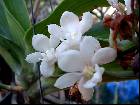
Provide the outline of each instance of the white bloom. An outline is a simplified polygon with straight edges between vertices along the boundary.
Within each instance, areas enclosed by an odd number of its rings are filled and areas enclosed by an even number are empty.
[[[80,44],[80,51],[74,50],[69,50],[62,53],[58,58],[58,65],[63,71],[68,72],[59,78],[57,80],[55,84],[56,87],[61,89],[69,87],[75,84],[76,83],[78,83],[78,87],[83,97],[83,99],[87,101],[91,99],[93,92],[93,88],[97,83],[102,81],[102,75],[104,71],[105,70],[97,65],[98,64],[100,65],[105,64],[111,62],[116,58],[117,54],[115,49],[108,47],[102,48],[100,47],[100,43],[93,37],[89,36],[85,36]]]
[[[34,35],[32,39],[32,45],[35,50],[39,52],[30,53],[32,54],[27,55],[26,60],[27,62],[32,63],[36,63],[40,61],[42,61],[40,66],[40,70],[42,75],[47,77],[52,75],[54,72],[54,64],[56,61],[56,56],[55,51],[56,45],[57,47],[59,43],[56,44],[55,42],[57,41],[51,39],[50,37],[50,39],[46,36],[42,34],[36,34],[38,35]]]
[[[125,1],[125,5],[127,10],[127,15],[130,15],[132,13],[131,6],[131,0],[123,0]]]
[[[73,49],[77,49],[79,46],[81,39],[82,35],[92,27],[93,22],[93,18],[91,13],[89,12],[87,12],[83,13],[82,19],[80,22],[78,16],[71,12],[70,12],[67,11],[63,13],[60,19],[60,26],[59,26],[55,24],[48,25],[48,30],[51,35],[52,36],[54,36],[52,37],[58,41],[55,42],[59,43],[60,40],[63,41],[61,46],[57,48],[59,49],[57,50],[62,51],[62,48],[61,48],[63,45],[63,50],[72,48]]]

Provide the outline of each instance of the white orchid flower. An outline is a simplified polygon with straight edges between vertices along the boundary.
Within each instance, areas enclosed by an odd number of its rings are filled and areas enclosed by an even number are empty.
[[[93,18],[91,13],[89,12],[87,12],[83,13],[82,19],[83,20],[79,21],[79,17],[73,13],[71,12],[65,11],[62,15],[60,19],[60,26],[56,25],[57,24],[52,24],[48,25],[48,29],[49,33],[54,37],[52,39],[56,40],[56,43],[59,43],[61,39],[62,43],[57,49],[61,52],[63,47],[63,50],[73,48],[71,49],[75,49],[79,48],[79,46],[81,39],[82,35],[92,27],[93,23]]]
[[[76,50],[69,50],[62,53],[58,58],[58,65],[63,71],[68,72],[62,76],[58,78],[54,86],[61,89],[66,88],[72,86],[76,83],[78,83],[78,87],[83,97],[83,99],[87,101],[91,99],[93,92],[93,88],[97,83],[102,81],[102,75],[104,71],[105,70],[97,65],[100,65],[105,64],[113,61],[116,57],[117,56],[116,51],[115,49],[109,47],[101,48],[100,43],[93,37],[89,36],[85,36],[81,42],[80,45],[80,51]]]
[[[32,63],[36,63],[41,61],[40,70],[42,75],[46,77],[52,76],[52,75],[54,72],[54,63],[56,62],[56,58],[55,49],[58,45],[50,38],[50,39],[46,36],[42,34],[36,34],[38,35],[34,35],[32,39],[32,45],[33,47],[37,52],[32,53],[28,55],[27,54],[26,60],[27,62]]]

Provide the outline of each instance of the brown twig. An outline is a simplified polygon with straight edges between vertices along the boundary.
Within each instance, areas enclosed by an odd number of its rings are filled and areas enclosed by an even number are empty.
[[[40,7],[39,9],[40,5],[40,0],[35,0],[33,10],[35,20],[36,19],[40,12]],[[32,15],[31,13],[30,16],[30,20],[32,16]]]
[[[20,92],[24,91],[24,88],[20,86],[14,86],[8,85],[1,83],[0,84],[0,89],[3,89],[14,92]]]

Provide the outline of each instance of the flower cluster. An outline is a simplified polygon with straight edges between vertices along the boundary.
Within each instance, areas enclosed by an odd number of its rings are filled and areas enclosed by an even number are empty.
[[[93,94],[93,87],[95,87],[98,83],[102,81],[102,76],[104,72],[104,68],[99,65],[105,64],[111,62],[116,58],[117,54],[116,50],[113,48],[109,47],[101,48],[99,41],[93,37],[84,35],[92,26],[93,24],[93,18],[91,13],[87,12],[83,13],[82,19],[80,21],[78,16],[71,12],[65,11],[62,15],[60,19],[60,26],[53,24],[48,25],[48,31],[50,34],[50,38],[42,34],[38,34],[33,36],[32,41],[32,46],[37,51],[31,54],[27,55],[26,60],[27,62],[32,63],[36,63],[41,61],[40,68],[41,74],[46,77],[54,76],[53,75],[53,74],[55,70],[55,63],[57,63],[59,68],[63,71],[65,72],[65,74],[58,78],[55,83],[54,86],[60,89],[62,89],[70,87],[76,84],[78,85],[78,88],[81,94],[82,94],[82,98],[87,101],[91,99]]]

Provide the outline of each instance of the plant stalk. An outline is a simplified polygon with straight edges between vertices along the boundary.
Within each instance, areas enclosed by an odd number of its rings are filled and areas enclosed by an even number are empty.
[[[23,87],[19,86],[14,86],[8,85],[1,83],[0,84],[0,89],[3,89],[14,92],[20,92],[24,91]]]

